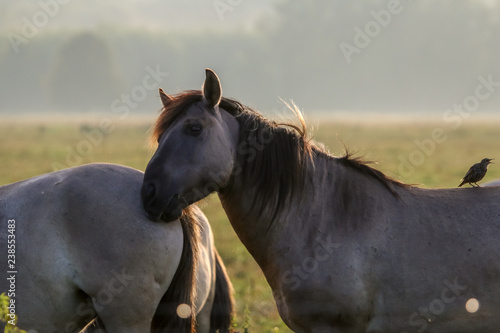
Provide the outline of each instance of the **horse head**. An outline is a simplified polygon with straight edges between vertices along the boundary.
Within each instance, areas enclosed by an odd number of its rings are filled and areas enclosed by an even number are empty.
[[[144,207],[149,218],[153,220],[173,221],[181,216],[183,209],[189,205],[226,186],[230,179],[235,162],[238,131],[238,123],[234,117],[221,107],[222,91],[219,79],[212,70],[207,69],[202,91],[190,91],[174,96],[169,96],[160,88],[160,95],[163,106],[163,110],[155,125],[153,137],[157,142],[158,146],[146,169],[141,194]]]

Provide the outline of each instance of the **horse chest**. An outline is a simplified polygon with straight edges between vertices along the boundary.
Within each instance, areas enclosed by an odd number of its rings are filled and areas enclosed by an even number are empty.
[[[297,332],[313,332],[315,329],[323,327],[338,328],[344,328],[349,330],[349,332],[364,332],[365,329],[370,319],[370,311],[369,304],[365,295],[361,292],[357,292],[352,289],[338,290],[328,290],[322,287],[316,287],[310,286],[298,291],[286,298],[286,304],[279,305],[280,309],[280,314],[284,314],[283,318],[292,329]]]
[[[366,326],[371,312],[369,296],[361,263],[355,257],[355,251],[350,254],[340,251],[341,245],[326,239],[321,246],[306,255],[296,256],[294,261],[284,266],[289,268],[282,271],[278,274],[277,289],[274,294],[280,313],[289,326],[296,331],[300,332],[316,325],[342,326],[361,329]],[[326,250],[330,247],[331,253]],[[334,253],[335,249],[339,253]]]

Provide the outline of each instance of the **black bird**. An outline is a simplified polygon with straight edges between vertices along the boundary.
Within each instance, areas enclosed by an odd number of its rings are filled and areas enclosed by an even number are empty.
[[[479,181],[484,177],[487,171],[488,167],[492,160],[493,159],[485,158],[479,163],[476,163],[471,167],[463,178],[461,184],[457,187],[460,187],[466,183],[468,183],[472,186],[474,187],[478,187],[480,186],[476,183]],[[475,184],[476,186],[472,185]]]

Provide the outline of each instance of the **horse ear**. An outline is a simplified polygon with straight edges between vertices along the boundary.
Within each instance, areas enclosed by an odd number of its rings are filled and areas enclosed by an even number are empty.
[[[215,72],[207,68],[206,71],[206,77],[205,81],[203,85],[203,94],[204,98],[209,106],[210,107],[214,108],[219,105],[222,95],[222,91],[219,79]]]
[[[162,103],[165,108],[169,107],[168,106],[172,101],[173,100],[172,97],[171,97],[164,92],[162,88],[159,88],[159,92]]]

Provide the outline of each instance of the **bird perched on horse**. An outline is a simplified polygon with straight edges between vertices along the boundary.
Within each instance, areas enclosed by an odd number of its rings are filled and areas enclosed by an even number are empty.
[[[486,173],[489,165],[493,159],[485,158],[479,163],[476,163],[471,167],[463,178],[461,184],[457,187],[460,187],[466,183],[469,183],[471,186],[475,187],[479,187],[480,186],[476,183],[481,180],[482,180]],[[475,184],[476,186],[473,185]]]

